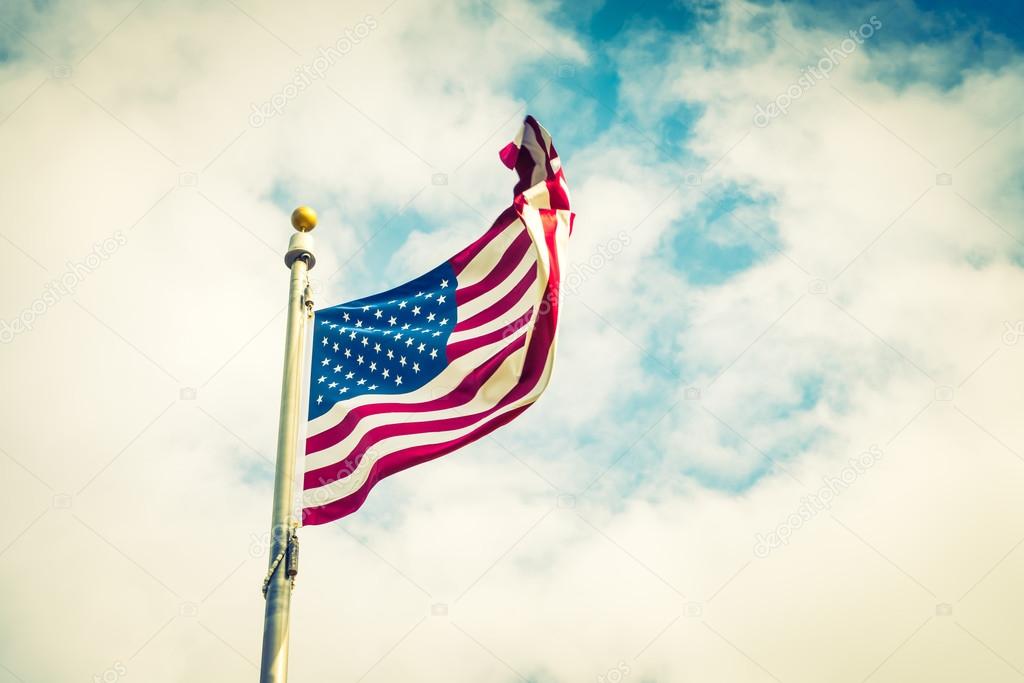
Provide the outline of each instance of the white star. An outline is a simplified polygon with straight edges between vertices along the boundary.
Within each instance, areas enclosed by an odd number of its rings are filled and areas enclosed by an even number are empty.
[[[441,335],[441,333],[442,332],[438,331],[432,334],[433,337],[436,337]]]
[[[325,366],[329,365],[330,361],[330,359],[325,357],[321,363],[324,367]]]
[[[362,378],[358,380],[357,384],[360,385],[360,386],[365,384],[366,383],[366,379],[364,378]]]
[[[437,355],[437,351],[436,349],[432,349],[430,353],[430,356],[432,359],[436,359]]]
[[[437,298],[437,303],[439,304],[443,304],[446,300],[446,296],[442,295]]]
[[[322,340],[322,345],[326,346],[328,343],[328,338],[326,337],[325,336]]]
[[[390,376],[390,372],[386,367],[382,372],[382,377],[386,378]]]
[[[351,356],[351,352],[350,350],[346,348],[344,354],[346,358],[350,358]]]
[[[404,300],[399,302],[398,306],[400,309],[404,309],[406,307],[407,303]]]
[[[426,319],[428,323],[429,322],[433,322],[436,316],[434,313],[429,313]]]
[[[345,376],[345,378],[349,380],[353,378],[354,376],[354,372],[350,371]]]
[[[427,293],[425,296],[426,299],[429,299],[433,297],[433,293],[431,292],[432,293]]]
[[[328,327],[332,330],[336,329],[338,326],[338,324],[332,324]]]
[[[369,366],[369,370],[373,373],[376,369],[376,364],[375,362],[371,362]]]
[[[323,403],[323,396],[321,395],[317,397],[316,402],[318,405]]]
[[[396,376],[395,381],[396,385],[401,385],[402,383],[402,377],[400,376]]]
[[[393,359],[394,355],[393,351],[389,349],[386,354],[388,359]]]
[[[417,348],[418,352],[422,353],[425,349],[425,345],[424,343],[420,343]]]
[[[394,337],[395,340],[401,339],[403,335],[400,333],[396,333]]]
[[[322,376],[318,378],[318,383],[322,383],[326,381],[326,376]]]
[[[330,382],[332,383],[328,384],[328,388],[332,389],[336,387],[339,384],[336,382]]]
[[[361,320],[357,320],[356,323],[356,328],[362,328],[363,326],[363,324]]]
[[[369,342],[367,337],[363,337],[361,343],[364,347],[368,346]]]
[[[441,320],[439,324],[442,325],[442,326],[447,324],[449,319],[445,318]]]
[[[442,279],[440,285],[440,289],[444,289],[448,287],[449,281],[446,279]]]
[[[401,356],[399,361],[400,365],[404,367],[407,363],[406,358],[403,356]]]
[[[389,318],[389,325],[393,326],[398,323],[396,317],[393,316]]]
[[[336,364],[333,370],[335,373],[339,372],[342,368],[343,367],[339,364]]]
[[[365,312],[369,311],[370,310],[370,306],[368,305],[366,305],[361,309]]]
[[[414,372],[418,373],[420,370],[418,363],[414,362],[412,365],[412,370],[413,368]]]
[[[349,313],[345,312],[343,314],[343,320],[347,322],[350,320],[350,316]]]
[[[415,316],[420,314],[421,310],[420,307],[416,306],[412,309],[412,314]]]
[[[383,315],[382,311],[378,309],[378,310],[375,311],[374,316],[375,318],[380,319]]]
[[[381,346],[379,343],[375,343],[374,346],[374,348],[375,352],[379,353],[381,350]]]
[[[334,343],[332,347],[335,352],[339,351],[339,347],[340,348],[338,343]]]
[[[413,343],[413,339],[411,338],[407,338],[406,341],[406,346],[408,347],[412,345]]]
[[[368,387],[369,390],[374,390],[378,388],[376,384],[373,384]]]
[[[342,387],[339,391],[339,393],[343,394],[349,391],[348,387]]]
[[[421,291],[416,294],[416,297],[420,297],[423,296],[424,292]]]
[[[361,365],[364,364],[364,359],[361,355],[357,357],[357,363]]]
[[[357,335],[355,331],[352,331],[349,336],[349,337],[351,340],[355,340]]]
[[[407,330],[410,328],[410,324],[407,323],[402,326],[402,330]]]

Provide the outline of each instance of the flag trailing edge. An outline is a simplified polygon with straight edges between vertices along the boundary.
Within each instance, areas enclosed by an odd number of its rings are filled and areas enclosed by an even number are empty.
[[[503,163],[517,173],[512,203],[478,239],[430,272],[394,289],[314,312],[302,502],[303,525],[323,524],[357,511],[377,481],[409,467],[440,457],[480,438],[516,417],[536,401],[548,384],[554,358],[561,283],[560,260],[566,249],[574,218],[561,163],[548,132],[529,115],[513,141],[498,153]]]

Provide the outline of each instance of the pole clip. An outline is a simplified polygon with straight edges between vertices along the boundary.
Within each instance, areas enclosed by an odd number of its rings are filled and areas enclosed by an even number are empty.
[[[287,535],[285,547],[281,549],[272,561],[262,584],[262,593],[265,600],[266,598],[271,580],[281,563],[285,562],[285,575],[290,583],[290,587],[293,591],[298,570],[299,545],[296,531],[292,528]]]
[[[307,280],[302,297],[303,303],[305,307],[307,319],[313,319],[313,310],[314,306],[313,291],[309,281]]]

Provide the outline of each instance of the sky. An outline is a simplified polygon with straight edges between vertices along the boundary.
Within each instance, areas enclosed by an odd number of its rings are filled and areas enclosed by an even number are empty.
[[[496,157],[529,112],[549,129],[562,159],[577,216],[571,241],[555,374],[543,398],[514,422],[468,448],[381,482],[356,516],[301,531],[302,565],[293,597],[291,668],[293,681],[745,682],[1015,680],[1023,679],[1024,429],[1021,422],[1024,316],[1024,15],[1013,3],[897,2],[413,2],[4,1],[0,15],[0,401],[0,682],[255,680],[258,670],[288,277],[283,261],[292,208],[307,203],[319,212],[314,292],[323,306],[359,298],[424,274],[484,231],[510,200],[513,178]]]

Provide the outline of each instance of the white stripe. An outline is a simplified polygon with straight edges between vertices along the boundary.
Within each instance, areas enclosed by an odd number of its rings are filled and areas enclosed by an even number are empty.
[[[517,219],[512,222],[500,233],[496,236],[474,257],[458,275],[458,287],[463,288],[477,283],[489,274],[500,259],[505,253],[513,241],[526,229],[521,220]]]
[[[516,302],[504,313],[492,320],[476,327],[456,332],[450,335],[448,343],[449,345],[484,336],[490,333],[507,327],[527,313],[530,308],[535,306],[538,298],[532,288],[527,288],[520,299]]]
[[[515,268],[504,278],[492,288],[486,291],[470,301],[457,305],[458,321],[464,321],[485,310],[498,301],[515,288],[515,287],[531,269],[537,261],[537,250],[530,246],[525,252]]]

